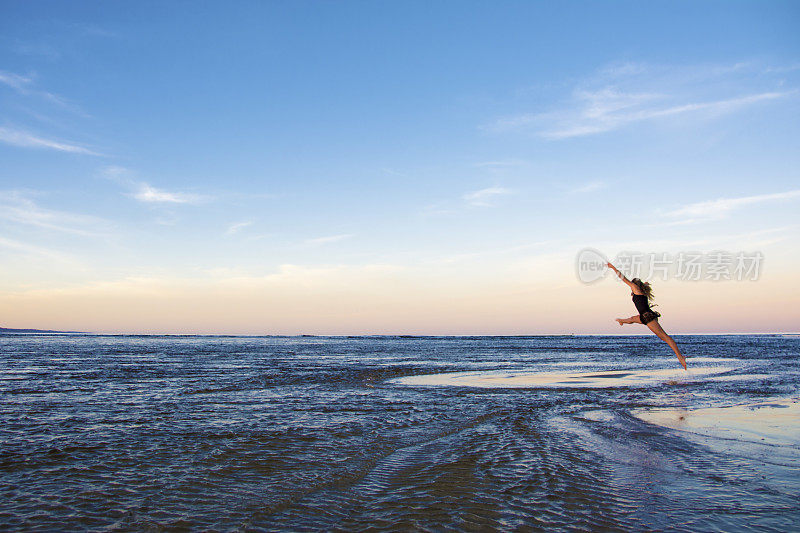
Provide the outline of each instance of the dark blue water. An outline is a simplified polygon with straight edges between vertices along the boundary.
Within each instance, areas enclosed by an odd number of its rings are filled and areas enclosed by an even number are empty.
[[[591,372],[678,368],[668,347],[653,337],[404,338],[396,337],[324,338],[33,336],[0,336],[0,528],[4,530],[391,530],[562,530],[789,531],[800,525],[800,420],[791,414],[800,389],[800,338],[776,336],[677,336],[691,366],[716,369],[695,379],[664,379],[629,385],[499,388],[406,385],[396,378],[451,372]],[[790,413],[780,427],[758,428],[767,417],[742,418],[756,433],[681,430],[645,421],[642,412],[702,412],[706,408],[763,405],[762,413]]]

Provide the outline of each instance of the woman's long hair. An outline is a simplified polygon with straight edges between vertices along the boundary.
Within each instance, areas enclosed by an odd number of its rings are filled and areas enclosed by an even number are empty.
[[[638,278],[634,278],[632,281],[643,293],[647,298],[649,303],[653,301],[654,295],[652,288],[649,282],[644,282]]]

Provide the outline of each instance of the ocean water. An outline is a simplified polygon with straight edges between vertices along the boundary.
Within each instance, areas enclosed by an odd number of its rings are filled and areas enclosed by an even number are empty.
[[[800,338],[791,336],[676,336],[688,357],[690,372],[683,372],[668,347],[653,337],[210,337],[0,335],[0,530],[108,530],[131,531],[194,530],[529,530],[800,531]]]

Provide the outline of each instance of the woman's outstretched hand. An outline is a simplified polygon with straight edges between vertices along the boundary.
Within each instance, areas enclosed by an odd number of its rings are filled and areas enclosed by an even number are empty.
[[[609,262],[607,262],[607,267],[611,269],[618,277],[624,281],[626,281],[626,279],[623,275],[614,265]]]

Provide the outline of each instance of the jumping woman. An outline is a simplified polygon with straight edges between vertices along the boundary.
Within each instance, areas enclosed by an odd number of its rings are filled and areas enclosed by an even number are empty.
[[[654,334],[667,343],[674,352],[683,368],[687,369],[686,361],[679,349],[676,343],[662,328],[658,321],[659,313],[652,310],[649,303],[653,297],[652,289],[649,283],[643,282],[638,278],[629,280],[616,268],[611,263],[607,263],[607,266],[612,269],[621,280],[630,287],[631,291],[632,300],[639,314],[626,318],[617,318],[616,320],[620,325],[637,323],[646,325]]]

